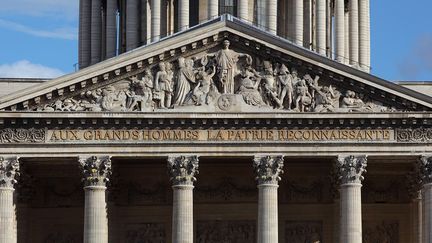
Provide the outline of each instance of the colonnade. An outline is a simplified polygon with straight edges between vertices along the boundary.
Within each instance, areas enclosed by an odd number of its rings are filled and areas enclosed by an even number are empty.
[[[78,161],[82,171],[85,195],[84,216],[84,243],[108,243],[108,220],[106,198],[106,191],[112,169],[110,156],[80,156]],[[335,165],[340,194],[339,237],[339,242],[350,243],[362,243],[362,218],[361,189],[367,165],[367,156],[342,155],[335,159]],[[193,242],[193,191],[199,169],[199,157],[194,155],[186,156],[168,156],[168,168],[173,192],[172,243]],[[254,156],[253,167],[255,171],[258,190],[258,222],[257,235],[258,243],[271,243],[278,242],[278,183],[281,179],[284,163],[283,156],[265,155]],[[14,190],[19,173],[19,158],[15,156],[0,157],[0,243],[17,243],[16,219],[14,201]],[[419,174],[422,184],[424,215],[422,225],[423,243],[432,243],[432,156],[422,156],[419,160]]]
[[[245,21],[271,33],[285,38],[298,45],[343,63],[360,69],[366,72],[370,72],[370,9],[369,0],[279,0],[258,1],[248,0],[237,0],[237,12],[232,14]],[[204,4],[199,0],[198,13],[191,12],[196,10],[195,6],[190,6],[190,0],[80,0],[79,57],[79,67],[83,68],[154,41],[178,31],[186,30],[190,25],[190,15],[202,16],[201,12],[205,12],[209,20],[221,14],[219,10],[220,0],[209,0]]]

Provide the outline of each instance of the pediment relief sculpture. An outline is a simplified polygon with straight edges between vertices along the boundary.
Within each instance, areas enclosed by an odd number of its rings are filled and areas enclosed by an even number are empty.
[[[214,111],[258,111],[313,112],[391,112],[396,110],[372,99],[367,95],[339,86],[330,78],[317,76],[313,73],[301,72],[291,65],[273,59],[265,58],[231,49],[229,40],[224,40],[221,48],[207,52],[160,62],[145,68],[143,72],[108,85],[85,91],[72,97],[58,100],[35,109],[41,111],[90,111],[97,112],[101,111],[122,112],[181,111],[209,112]]]

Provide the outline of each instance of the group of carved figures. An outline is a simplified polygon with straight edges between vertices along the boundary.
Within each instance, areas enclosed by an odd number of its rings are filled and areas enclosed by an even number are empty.
[[[296,111],[301,112],[332,112],[340,110],[347,111],[371,111],[384,109],[381,105],[364,101],[364,97],[361,97],[353,91],[347,89],[343,94],[336,88],[331,85],[325,86],[319,86],[319,76],[313,77],[309,74],[300,75],[294,68],[289,69],[285,64],[257,60],[256,68],[252,65],[253,59],[249,54],[237,52],[229,48],[231,42],[224,40],[222,49],[217,52],[189,58],[180,57],[174,62],[160,62],[154,72],[149,67],[141,74],[98,89],[83,92],[80,97],[58,100],[53,104],[46,106],[44,110],[53,111],[147,111],[157,109],[166,109],[184,106],[192,106],[209,105],[221,95],[241,95],[245,103],[252,106]]]

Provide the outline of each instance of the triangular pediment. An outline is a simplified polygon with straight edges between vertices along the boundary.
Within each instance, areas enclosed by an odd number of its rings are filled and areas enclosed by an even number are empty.
[[[234,112],[405,112],[431,111],[432,101],[430,97],[378,78],[366,73],[339,63],[300,47],[294,45],[286,40],[268,33],[238,20],[221,18],[193,28],[84,69],[77,72],[1,98],[0,103],[0,110],[7,111],[74,112]]]

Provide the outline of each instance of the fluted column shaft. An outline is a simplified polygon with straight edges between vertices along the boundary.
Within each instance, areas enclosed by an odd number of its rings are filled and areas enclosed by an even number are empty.
[[[92,0],[91,11],[92,9],[91,16],[91,62],[90,64],[92,65],[101,61],[101,52],[102,48],[101,44],[102,36],[102,26],[101,5],[101,0]]]
[[[151,0],[151,36],[152,42],[158,41],[160,38],[160,29],[161,21],[161,4],[160,0]]]
[[[358,4],[358,0],[350,0],[349,3],[349,10],[350,14],[349,25],[349,35],[350,57],[350,65],[356,65],[356,67],[359,63],[359,25]]]
[[[345,34],[344,36],[345,42],[345,54],[344,56],[345,64],[349,64],[350,62],[350,46],[349,39],[350,41],[349,34],[349,28],[350,30],[349,23],[350,15],[349,11],[345,11],[345,21],[344,26],[345,26],[344,30]]]
[[[139,35],[138,30],[139,24],[138,19],[139,13],[139,9],[138,0],[127,0],[126,3],[126,51],[128,51],[136,48],[139,44]]]
[[[304,47],[309,49],[311,48],[312,38],[312,17],[311,12],[312,8],[312,4],[311,0],[306,0],[304,1],[303,22],[304,27],[303,30],[303,45]]]
[[[189,0],[178,0],[178,23],[179,31],[185,30],[189,28]]]
[[[317,48],[317,52],[322,55],[326,55],[326,5],[326,1],[324,0],[318,0],[320,1],[316,1],[316,35],[317,45],[316,43]]]
[[[106,198],[106,184],[108,181],[111,174],[111,158],[108,156],[92,156],[88,157],[80,157],[79,160],[80,166],[83,172],[85,197],[84,214],[84,243],[108,243],[108,224]]]
[[[267,7],[266,5],[267,15],[267,31],[271,32],[272,34],[276,34],[277,30],[277,0],[268,0]]]
[[[368,9],[369,3],[368,5],[369,0],[359,0],[359,58],[360,68],[364,71],[369,71],[368,64],[368,30],[369,32],[368,22],[367,17],[368,19],[368,13],[366,13],[370,10]]]
[[[294,18],[294,43],[301,46],[303,45],[303,30],[304,24],[303,26],[304,21],[304,17],[303,0],[294,0],[294,12],[293,10]]]
[[[249,13],[248,8],[249,10],[248,1],[249,0],[238,0],[238,17],[243,20],[248,21],[249,19]]]
[[[367,161],[366,156],[339,156],[337,164],[340,175],[341,184],[340,187],[340,206],[341,210],[340,225],[340,242],[353,243],[362,243],[362,216],[361,191],[363,175],[366,171]]]
[[[14,226],[15,212],[13,202],[13,198],[14,188],[0,188],[0,243],[9,243],[13,242],[16,237],[14,234],[15,231]]]
[[[172,227],[172,243],[193,243],[193,193],[193,184],[196,180],[195,174],[196,176],[198,173],[198,156],[170,156],[168,159],[168,168],[171,180],[173,184],[173,204]]]
[[[345,15],[344,17],[345,11],[344,0],[335,0],[335,38],[335,59],[340,62],[344,62],[345,42],[345,27]]]
[[[283,172],[283,156],[255,156],[253,165],[257,175],[256,179],[258,184],[258,224],[257,243],[273,243],[278,242],[278,183],[281,179],[280,176]]]
[[[218,0],[208,0],[208,19],[212,19],[217,17],[219,14],[219,9]],[[239,6],[240,8],[240,4],[239,2]]]
[[[106,58],[110,58],[115,56],[116,54],[117,29],[116,23],[117,5],[117,0],[107,0],[106,15]]]
[[[19,164],[18,157],[0,157],[0,243],[16,243],[17,239],[16,221],[16,217],[15,206],[13,201],[14,195],[14,185],[16,184],[19,170]]]

